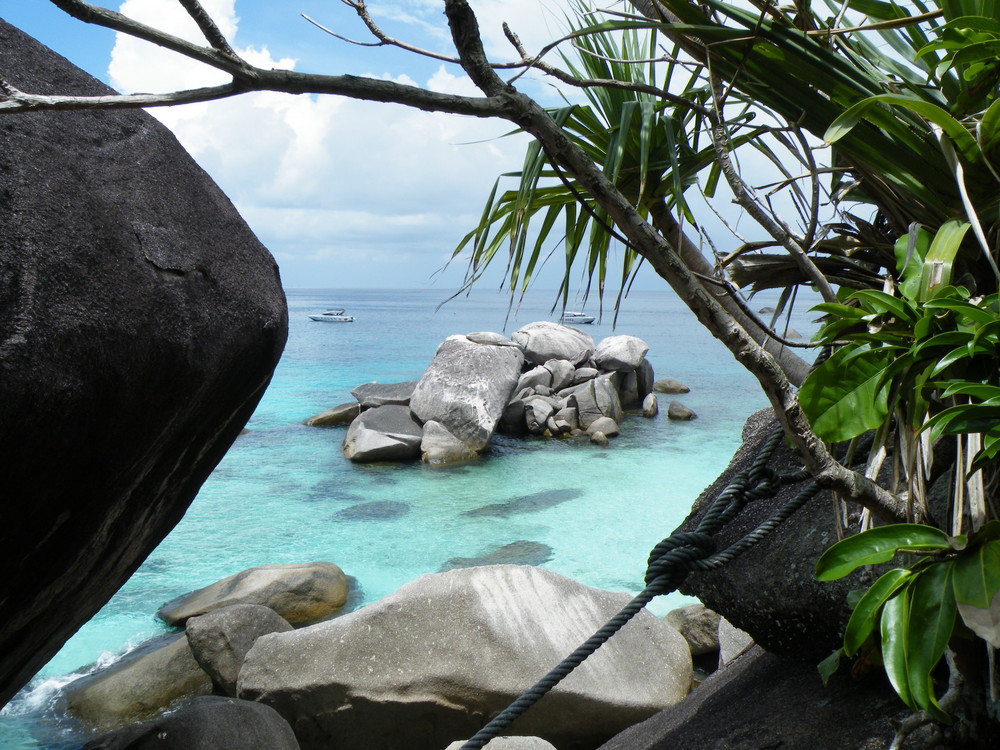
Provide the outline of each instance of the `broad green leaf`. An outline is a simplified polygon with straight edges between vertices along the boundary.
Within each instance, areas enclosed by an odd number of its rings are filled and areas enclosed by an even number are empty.
[[[964,623],[978,636],[989,643],[995,649],[1000,648],[1000,592],[997,592],[989,603],[988,607],[982,608],[959,602],[958,611]]]
[[[960,434],[974,432],[985,432],[995,427],[1000,421],[1000,405],[986,404],[963,404],[950,407],[937,414],[925,423],[923,430],[930,430],[930,439],[935,442],[942,434]]]
[[[953,565],[946,563],[938,563],[925,568],[908,588],[910,598],[907,628],[908,632],[905,649],[910,693],[914,704],[925,710],[940,722],[951,723],[950,717],[941,709],[936,700],[931,673],[943,655],[954,628],[957,610],[952,581]]]
[[[1000,55],[1000,40],[995,39],[967,45],[957,52],[952,59],[952,65],[967,65],[986,60],[996,60]]]
[[[942,393],[940,397],[945,398],[956,395],[966,395],[973,396],[980,400],[986,400],[994,398],[1000,398],[1000,386],[978,383],[958,382],[950,384]]]
[[[976,546],[964,551],[955,559],[953,581],[954,593],[958,602],[981,608],[988,608],[993,597],[1000,589],[1000,539]]]
[[[810,312],[834,316],[839,318],[856,319],[863,317],[866,313],[860,307],[854,307],[838,303],[821,303],[810,308]]]
[[[868,590],[855,607],[845,630],[843,651],[848,656],[853,656],[871,636],[884,604],[892,596],[903,586],[909,584],[913,572],[907,569],[898,568],[889,571],[881,576]]]
[[[909,594],[910,586],[901,590],[898,595],[889,599],[883,607],[880,622],[881,648],[884,668],[892,686],[903,702],[912,708],[916,708],[912,699],[907,670],[907,653]]]
[[[939,529],[921,524],[895,524],[875,528],[839,541],[823,553],[817,561],[815,575],[817,579],[823,581],[841,578],[861,566],[886,562],[901,550],[946,550],[951,548],[949,535]]]
[[[817,668],[822,679],[823,685],[826,686],[830,678],[838,669],[841,658],[844,654],[844,648],[839,648],[832,653],[818,664]]]
[[[977,31],[985,31],[1000,34],[1000,20],[979,15],[966,15],[954,19],[942,25],[939,30],[950,29],[969,29]]]
[[[839,442],[853,438],[881,425],[888,413],[887,391],[876,387],[888,362],[887,354],[878,350],[844,346],[808,375],[799,392],[799,401],[814,430],[821,438],[830,442]]]
[[[917,300],[924,302],[941,293],[951,282],[953,264],[964,237],[971,225],[967,220],[950,220],[941,225],[934,237],[921,269],[920,284]]]
[[[901,236],[894,245],[894,250],[897,271],[900,275],[899,291],[902,297],[916,301],[920,286],[920,278],[924,260],[931,245],[932,237],[930,232],[925,229],[914,224],[910,228],[908,234]]]
[[[890,313],[902,321],[913,322],[917,317],[913,308],[904,300],[877,290],[861,290],[851,294],[850,298],[859,300],[869,311],[882,314]]]

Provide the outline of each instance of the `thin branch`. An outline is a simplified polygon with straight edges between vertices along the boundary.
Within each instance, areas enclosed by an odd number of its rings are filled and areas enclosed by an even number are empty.
[[[119,13],[102,8],[80,0],[49,0],[66,13],[79,20],[114,30],[174,51],[227,73],[235,77],[252,78],[256,69],[248,65],[238,58],[234,59],[214,49],[197,45],[129,18]]]
[[[725,289],[734,303],[738,305],[748,317],[752,319],[760,328],[766,331],[771,338],[785,346],[796,348],[818,348],[826,344],[806,342],[796,342],[788,339],[779,334],[769,325],[762,320],[749,306],[737,287],[727,279],[707,276],[695,273],[694,275],[705,283],[713,284]]]
[[[366,47],[393,46],[418,55],[445,62],[456,64],[460,64],[458,58],[441,54],[417,47],[388,36],[374,21],[371,17],[364,2],[352,0],[341,0],[347,5],[354,8],[364,24],[378,41],[373,43],[366,43],[352,40],[337,33],[316,21],[304,13],[300,14],[304,19],[326,33],[340,40],[353,45]]]
[[[3,94],[0,98],[0,114],[45,110],[131,109],[174,105],[217,100],[243,93],[246,89],[234,83],[224,85],[163,94],[147,94],[87,96],[34,95],[22,92],[9,86],[0,85]]]
[[[198,26],[211,46],[222,54],[242,63],[242,59],[232,48],[214,21],[203,8],[198,0],[178,0]]]
[[[828,281],[785,227],[768,215],[750,195],[746,185],[733,166],[726,143],[728,139],[721,111],[722,103],[720,87],[717,77],[710,73],[713,81],[712,87],[715,98],[715,106],[710,114],[712,123],[711,134],[719,165],[730,186],[734,193],[737,203],[775,239],[787,250],[805,274],[817,287],[826,302],[837,302],[837,297]]]

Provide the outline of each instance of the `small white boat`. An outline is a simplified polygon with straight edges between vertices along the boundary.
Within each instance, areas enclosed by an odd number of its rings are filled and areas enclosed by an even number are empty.
[[[590,324],[594,322],[595,317],[578,311],[564,311],[560,318],[560,322],[564,324]]]
[[[321,322],[340,322],[338,323],[354,322],[355,318],[346,314],[346,310],[342,308],[325,311],[323,314],[309,315],[310,320]]]

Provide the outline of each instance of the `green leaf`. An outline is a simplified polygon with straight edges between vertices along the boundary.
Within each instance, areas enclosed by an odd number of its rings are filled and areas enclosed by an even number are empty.
[[[936,295],[942,293],[951,281],[953,264],[964,237],[971,225],[967,220],[950,220],[941,225],[934,237],[921,269],[920,286],[917,299],[922,302],[929,300]]]
[[[898,568],[889,571],[881,576],[868,590],[855,607],[845,630],[843,651],[848,656],[853,656],[871,636],[884,604],[892,596],[903,586],[909,584],[913,572],[907,569]]]
[[[915,708],[911,694],[907,670],[907,652],[909,593],[911,587],[904,587],[896,596],[889,599],[884,605],[880,622],[881,648],[884,667],[893,688],[907,706]]]
[[[882,314],[890,313],[902,321],[912,322],[917,318],[914,308],[904,300],[877,290],[859,290],[848,296],[853,299],[858,299],[871,312]]]
[[[1000,143],[1000,98],[999,98],[991,104],[981,119],[979,126],[979,139],[982,150],[987,154]]]
[[[953,585],[955,598],[958,602],[981,608],[988,608],[993,597],[1000,589],[1000,540],[996,540],[967,549],[956,558],[954,565]]]
[[[929,231],[913,223],[908,234],[899,237],[894,246],[894,252],[896,260],[896,268],[900,275],[899,292],[904,298],[916,301],[920,286],[920,279],[923,263],[932,241],[932,237]]]
[[[841,658],[844,654],[844,648],[839,648],[832,653],[818,664],[817,668],[822,679],[823,685],[826,686],[831,676],[838,669]]]
[[[830,442],[839,442],[853,438],[881,425],[888,414],[887,391],[876,387],[889,361],[887,354],[879,350],[845,346],[836,352],[806,378],[799,392],[800,404],[818,436]]]
[[[822,554],[817,561],[815,575],[818,580],[825,581],[841,578],[859,567],[888,561],[900,550],[942,550],[952,548],[947,533],[933,527],[921,524],[895,524],[875,528],[837,542]]]
[[[962,123],[957,120],[946,110],[933,103],[910,96],[894,94],[880,94],[866,99],[850,107],[833,121],[822,138],[830,145],[840,140],[856,127],[863,117],[873,117],[873,111],[880,103],[907,109],[938,126],[950,137],[963,157],[973,163],[980,157],[978,144]],[[885,125],[884,118],[873,118],[879,126]]]
[[[934,691],[931,673],[943,655],[953,631],[957,612],[956,600],[952,584],[953,565],[946,563],[938,563],[923,570],[909,588],[910,598],[907,626],[906,655],[908,681],[913,702],[939,721],[950,724],[952,719],[938,706]]]

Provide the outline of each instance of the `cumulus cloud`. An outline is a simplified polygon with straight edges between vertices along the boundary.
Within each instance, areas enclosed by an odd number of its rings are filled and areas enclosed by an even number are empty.
[[[361,277],[350,282],[356,285],[383,283],[406,285],[408,279],[424,279],[438,267],[477,218],[497,174],[517,168],[526,142],[523,138],[498,138],[512,129],[509,123],[428,113],[399,106],[337,98],[262,92],[222,101],[151,110],[225,190],[278,260],[288,285],[321,285],[326,273],[332,283],[342,283],[345,257]],[[225,79],[215,70],[129,37],[119,34],[108,71],[113,85],[123,91],[160,91],[216,85]],[[263,47],[241,46],[237,0],[202,0],[207,9],[238,53],[260,67],[295,68],[297,60]],[[120,12],[203,45],[199,30],[174,0],[126,0]],[[478,95],[470,81],[437,62],[392,79],[453,94]],[[440,4],[417,1],[410,8],[415,19],[435,8],[440,20]],[[503,5],[489,0],[486,5],[496,11]],[[377,267],[390,257],[394,259],[389,267]]]

